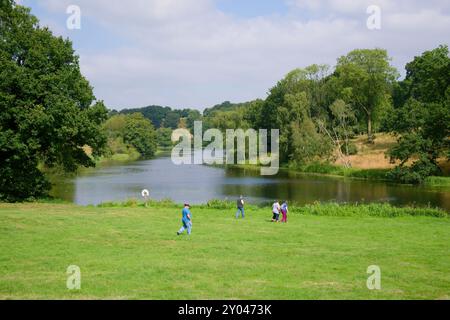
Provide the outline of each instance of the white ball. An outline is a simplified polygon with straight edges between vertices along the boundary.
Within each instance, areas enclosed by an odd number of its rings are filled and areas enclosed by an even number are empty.
[[[145,190],[142,190],[142,197],[148,197],[149,195],[149,191],[147,189],[143,189]]]

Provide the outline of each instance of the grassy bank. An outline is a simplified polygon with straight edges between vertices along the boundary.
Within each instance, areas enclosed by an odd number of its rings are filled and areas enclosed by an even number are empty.
[[[217,201],[193,208],[194,226],[192,235],[177,237],[175,233],[180,226],[180,207],[168,201],[157,203],[152,201],[148,208],[130,199],[126,204],[109,203],[99,207],[82,207],[60,203],[0,204],[0,240],[2,247],[0,254],[0,299],[104,299],[391,299],[449,299],[450,283],[448,244],[450,240],[450,221],[442,211],[430,209],[395,208],[381,205],[353,206],[321,205],[293,208],[287,225],[270,223],[270,208],[248,207],[246,220],[234,220],[234,207],[228,203]],[[69,265],[78,265],[81,270],[81,291],[69,291],[66,287],[66,270]],[[369,265],[379,265],[382,273],[382,290],[370,291],[366,286]]]
[[[301,166],[283,166],[279,169],[294,173],[299,173],[312,174],[359,179],[378,181],[387,181],[396,183],[398,182],[389,178],[388,174],[391,169],[370,169],[350,168],[346,168],[343,166],[333,164],[321,163],[312,163],[312,164]],[[450,187],[450,177],[442,177],[432,176],[425,179],[424,184],[425,186],[434,187]],[[241,168],[242,169],[260,171],[260,166],[246,164],[244,165],[229,165],[229,167]]]
[[[331,164],[321,163],[315,163],[311,164],[297,167],[291,167],[287,169],[297,172],[310,173],[328,175],[346,177],[362,179],[373,180],[378,180],[389,181],[387,174],[390,169],[370,169],[348,168],[341,166]]]
[[[450,187],[450,177],[429,177],[425,180],[424,184],[428,186],[443,187]]]
[[[391,169],[370,169],[350,168],[346,168],[342,166],[335,165],[329,164],[321,164],[317,163],[288,169],[294,171],[294,172],[311,173],[344,177],[371,180],[398,182],[389,178],[388,174]],[[432,176],[426,178],[423,184],[430,187],[450,187],[450,177],[442,177]]]
[[[386,155],[389,149],[396,144],[396,136],[386,133],[376,133],[374,143],[367,143],[367,135],[356,136],[351,142],[357,148],[357,154],[349,156],[348,159],[352,166],[351,168],[346,168],[339,159],[332,163],[327,163],[319,162],[301,166],[293,165],[285,165],[280,169],[295,173],[303,173],[343,177],[359,179],[398,182],[391,180],[388,174],[395,166]],[[440,166],[444,175],[439,177],[429,177],[425,179],[424,185],[431,187],[450,187],[450,163],[441,158]],[[237,165],[236,167],[252,170],[259,170],[259,166],[248,165]]]
[[[142,159],[142,156],[139,152],[131,150],[130,152],[126,153],[117,153],[107,157],[101,157],[97,162],[98,165],[102,165],[115,162],[127,162],[136,161]],[[169,154],[170,150],[166,148],[158,148],[154,155],[155,157]]]

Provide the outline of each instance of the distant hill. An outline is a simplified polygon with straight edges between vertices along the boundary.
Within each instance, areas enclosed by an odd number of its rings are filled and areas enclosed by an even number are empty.
[[[231,103],[230,101],[226,101],[222,103],[214,106],[215,107],[205,109],[203,113],[204,116],[207,117],[211,115],[212,113],[217,112],[223,112],[232,111],[241,108],[247,107],[252,101],[248,102],[240,103]]]
[[[190,109],[173,109],[170,107],[165,107],[156,105],[146,106],[147,107],[125,109],[118,111],[112,111],[111,114],[122,114],[141,113],[146,118],[150,120],[157,129],[162,127],[174,129],[178,128],[181,118],[187,118],[188,127],[192,127],[192,122],[201,118],[201,114],[198,110]],[[227,101],[204,110],[203,115],[205,117],[211,116],[215,112],[225,112],[247,107],[252,102],[236,103],[232,103],[228,101]]]
[[[180,120],[180,118],[187,118],[192,110],[191,109],[175,110],[169,107],[165,107],[154,105],[141,108],[124,109],[118,113],[122,114],[141,113],[147,118],[152,121],[153,125],[157,128],[163,127],[175,129],[177,128]]]

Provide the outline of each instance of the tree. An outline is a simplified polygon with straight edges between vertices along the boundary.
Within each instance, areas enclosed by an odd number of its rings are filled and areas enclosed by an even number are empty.
[[[154,128],[150,120],[146,119],[141,113],[134,113],[126,117],[126,122],[124,132],[124,141],[134,146],[142,156],[146,157],[150,157],[154,155],[156,151],[157,147],[156,133]]]
[[[56,37],[46,28],[41,28],[36,17],[30,14],[30,9],[17,5],[11,0],[0,1],[0,156],[2,160],[0,168],[0,199],[8,201],[17,201],[32,197],[40,197],[48,192],[50,185],[38,165],[43,165],[51,167],[60,165],[67,171],[73,171],[79,166],[95,166],[95,161],[84,152],[83,147],[88,144],[93,150],[93,157],[99,156],[104,150],[106,139],[100,128],[107,115],[107,111],[102,102],[96,102],[91,88],[87,80],[80,74],[79,59],[74,53],[71,42],[60,37]]]
[[[280,129],[280,162],[285,163],[290,161],[299,164],[304,164],[310,161],[319,159],[321,155],[327,159],[330,150],[329,145],[322,134],[318,129],[314,120],[319,115],[325,114],[328,112],[323,105],[327,100],[325,89],[326,80],[329,68],[325,65],[313,65],[302,69],[296,69],[290,72],[271,89],[267,98],[258,109],[260,109],[260,116],[254,118],[258,119],[257,128],[269,129]]]
[[[247,107],[244,110],[244,115],[243,113],[244,120],[248,123],[251,128],[258,128],[258,127],[261,122],[261,111],[264,105],[264,100],[258,99],[248,103]]]
[[[395,68],[390,65],[390,60],[385,49],[361,49],[355,50],[346,55],[339,58],[334,75],[340,88],[340,95],[342,99],[351,104],[360,111],[360,114],[364,115],[367,126],[368,141],[373,143],[373,123],[374,117],[379,109],[389,104],[389,98],[392,86],[398,77],[398,73]]]
[[[215,111],[206,118],[206,122],[203,129],[211,128],[215,128],[221,130],[224,134],[227,129],[249,129],[249,124],[245,121],[244,116],[244,110],[240,109],[229,111]]]
[[[164,148],[168,148],[172,146],[171,135],[172,137],[172,130],[169,128],[160,128],[158,129],[157,130],[157,142],[158,146]]]
[[[192,131],[194,129],[194,125],[195,121],[199,121],[203,118],[202,117],[201,113],[197,110],[189,110],[188,113],[188,115],[186,119],[186,127]]]
[[[399,106],[392,115],[391,128],[398,136],[398,143],[389,152],[391,159],[401,161],[391,174],[392,177],[403,182],[412,183],[421,183],[426,176],[442,174],[437,161],[438,157],[446,157],[450,159],[450,61],[448,47],[441,46],[431,51],[427,51],[406,65],[407,76],[401,85],[402,93],[400,101],[405,100],[404,104]]]
[[[329,78],[329,74],[330,66],[313,64],[302,69],[296,69],[287,74],[285,79],[287,91],[291,93],[296,92],[305,92],[310,108],[310,112],[311,117],[322,116],[326,114],[327,110],[325,106],[328,106],[333,100],[330,101],[330,94],[327,90],[327,82]]]
[[[174,111],[169,111],[171,112],[168,112],[165,118],[162,123],[162,126],[173,129],[177,129],[178,127],[181,116],[178,112]]]
[[[305,91],[293,94],[287,94],[285,97],[285,106],[280,108],[278,112],[280,123],[284,123],[281,128],[280,141],[281,159],[288,160],[297,165],[302,165],[328,158],[332,149],[330,143],[320,131],[311,116],[311,106]]]
[[[354,131],[354,124],[356,121],[355,115],[350,105],[345,103],[343,100],[337,99],[330,107],[333,118],[329,126],[331,128],[327,128],[327,123],[319,118],[318,124],[321,131],[326,134],[335,146],[338,155],[345,167],[351,167],[351,162],[347,159],[350,154],[350,138]]]
[[[406,65],[406,77],[404,81],[407,97],[426,103],[441,102],[446,100],[446,95],[450,80],[450,62],[448,46],[440,46],[433,50],[424,52],[421,56],[417,57],[411,62]]]
[[[106,132],[107,137],[110,138],[116,138],[119,136],[123,136],[125,132],[126,123],[128,115],[121,114],[117,114],[108,118],[108,120],[104,123],[103,127]]]

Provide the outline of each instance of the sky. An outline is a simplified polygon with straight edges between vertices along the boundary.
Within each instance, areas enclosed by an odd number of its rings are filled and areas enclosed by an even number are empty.
[[[158,105],[202,110],[225,101],[240,102],[266,97],[268,90],[293,69],[315,64],[335,65],[337,58],[357,48],[387,48],[393,64],[403,76],[405,64],[425,51],[450,42],[450,1],[445,0],[180,0],[21,0],[17,3],[33,8],[31,12],[40,19],[42,26],[48,26],[56,35],[71,39],[76,52],[80,57],[81,70],[93,87],[97,99],[104,101],[109,108],[119,110],[125,108]],[[80,29],[69,29],[66,22],[72,15],[66,11],[71,4],[80,8]],[[375,5],[380,10],[379,29],[368,28],[367,21],[371,19],[373,11],[368,12],[368,7]]]

